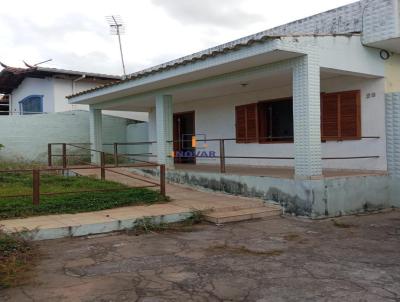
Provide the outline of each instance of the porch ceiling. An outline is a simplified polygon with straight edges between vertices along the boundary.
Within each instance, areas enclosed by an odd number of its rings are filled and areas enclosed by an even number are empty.
[[[221,82],[210,82],[205,85],[197,87],[185,87],[175,90],[172,94],[174,103],[178,103],[199,101],[216,98],[224,96],[228,96],[244,94],[257,94],[257,92],[270,89],[292,86],[292,74],[291,70],[276,71],[273,75],[247,75],[240,77],[225,80]],[[141,97],[136,98],[130,102],[109,102],[105,109],[109,110],[132,111],[142,111],[146,112],[155,106],[155,96],[152,94],[148,94]],[[370,78],[362,75],[346,73],[339,71],[328,69],[321,69],[321,81],[337,77],[350,76],[358,78]]]

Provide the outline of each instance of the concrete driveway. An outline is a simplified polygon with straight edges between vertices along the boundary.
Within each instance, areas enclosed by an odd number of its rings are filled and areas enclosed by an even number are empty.
[[[314,221],[292,218],[252,221],[218,226],[203,224],[181,230],[138,235],[130,234],[117,234],[100,237],[66,239],[40,242],[41,259],[29,281],[24,286],[0,292],[0,301],[225,301],[400,301],[400,211],[386,213],[366,216],[348,217],[335,220]]]

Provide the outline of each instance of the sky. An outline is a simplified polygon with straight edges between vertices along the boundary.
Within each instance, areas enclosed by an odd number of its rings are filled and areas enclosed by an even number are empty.
[[[52,61],[41,66],[122,75],[122,70],[117,37],[111,34],[105,16],[118,15],[123,19],[127,31],[122,38],[127,74],[186,55],[298,19],[354,2],[354,0],[281,0],[277,1],[265,0],[101,0],[67,0],[63,1],[47,0],[13,0],[2,3],[0,10],[0,61],[8,65],[24,67],[23,60],[32,65],[50,58]]]

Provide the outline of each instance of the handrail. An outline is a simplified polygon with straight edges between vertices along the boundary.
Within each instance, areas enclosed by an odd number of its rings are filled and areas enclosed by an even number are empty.
[[[225,142],[230,141],[237,141],[237,138],[212,138],[210,139],[196,139],[197,142],[219,142],[219,154],[214,154],[211,158],[219,159],[220,171],[221,173],[225,173],[226,169],[226,159],[238,159],[261,160],[294,160],[295,156],[250,156],[228,155],[225,154]],[[119,159],[124,158],[144,163],[151,163],[153,162],[137,159],[137,157],[156,157],[158,156],[150,152],[132,154],[128,153],[122,154],[118,152],[118,146],[141,145],[147,145],[157,143],[156,141],[147,141],[145,142],[136,142],[114,143],[114,152],[113,154],[102,152],[105,154],[114,156],[114,162],[115,166],[119,166]],[[362,156],[322,157],[321,160],[344,160],[367,159],[376,159],[381,157],[378,155],[360,155]],[[179,158],[210,158],[210,156],[188,152],[188,154],[180,154]],[[286,136],[280,137],[263,137],[266,139],[292,139],[292,137]],[[191,138],[186,140],[169,140],[168,143],[183,142],[192,142]],[[360,139],[380,139],[380,136],[364,136]],[[93,150],[89,148],[86,148],[71,144],[67,144],[82,149]],[[170,158],[172,158],[176,155],[166,155]],[[93,151],[99,152],[97,149]]]
[[[100,172],[101,180],[105,180],[105,171],[122,175],[148,183],[154,186],[160,186],[160,192],[164,197],[166,193],[165,180],[165,165],[153,162],[135,159],[133,160],[140,163],[126,164],[119,164],[118,160],[119,156],[126,157],[126,156],[114,153],[114,154],[101,151],[90,148],[82,147],[81,144],[53,143],[55,144],[48,144],[48,168],[42,168],[38,171],[50,171],[61,170],[63,171],[72,169],[76,170],[83,169],[94,169],[99,168]],[[117,171],[111,169],[114,168],[146,168],[144,167],[159,168],[160,170],[160,180],[159,184],[149,180],[140,178]],[[80,156],[86,156],[86,154],[67,154],[67,146],[91,152],[97,152],[100,156],[100,164],[89,163],[78,158]],[[53,157],[62,157],[62,168],[58,167],[53,168],[53,163],[52,161]],[[73,157],[77,161],[82,163],[86,166],[72,166],[68,165],[68,158]],[[52,145],[62,145],[62,154],[52,154]],[[106,165],[106,155],[113,156],[114,160],[114,165]],[[10,170],[6,171],[10,173]],[[35,199],[37,199],[36,195]]]

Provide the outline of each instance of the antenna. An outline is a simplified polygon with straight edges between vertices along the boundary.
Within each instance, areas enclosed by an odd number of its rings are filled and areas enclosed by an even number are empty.
[[[24,66],[27,66],[29,68],[34,68],[41,64],[42,64],[52,61],[52,59],[47,59],[49,60],[42,61],[33,65],[29,64],[25,61],[22,62],[26,65]]]
[[[125,26],[120,16],[114,15],[110,15],[112,16],[106,16],[106,19],[109,24],[110,28],[110,31],[111,35],[117,35],[118,37],[121,58],[123,71],[124,77],[126,77],[126,73],[124,59],[123,54],[121,41],[121,37],[120,36],[125,33]]]

